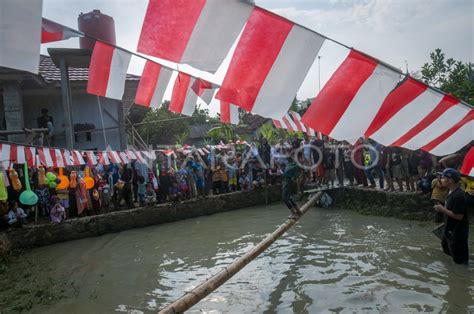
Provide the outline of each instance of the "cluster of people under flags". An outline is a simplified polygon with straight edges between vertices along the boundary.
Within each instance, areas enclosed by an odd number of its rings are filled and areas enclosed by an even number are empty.
[[[395,147],[385,147],[372,140],[361,140],[354,145],[333,140],[326,137],[310,137],[305,133],[301,139],[296,132],[293,138],[270,143],[265,138],[255,139],[250,143],[239,140],[227,143],[222,140],[219,145],[197,148],[188,146],[154,151],[92,152],[71,151],[60,149],[2,144],[0,148],[2,159],[0,175],[0,202],[3,227],[21,225],[30,221],[43,221],[47,219],[56,224],[66,219],[161,203],[177,202],[237,191],[245,192],[271,185],[283,184],[283,198],[291,211],[294,206],[293,196],[308,186],[323,187],[359,186],[390,191],[416,192],[429,195],[434,188],[433,198],[443,203],[437,192],[441,187],[437,173],[445,168],[460,168],[463,160],[471,160],[469,169],[465,164],[462,179],[463,186],[471,201],[474,194],[474,178],[472,168],[474,149],[467,147],[458,153],[440,159],[423,151],[412,151]],[[33,193],[38,197],[26,198],[26,192]]]

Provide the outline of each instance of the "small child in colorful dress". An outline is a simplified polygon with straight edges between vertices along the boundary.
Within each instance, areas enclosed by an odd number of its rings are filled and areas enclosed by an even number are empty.
[[[50,219],[52,223],[56,223],[58,224],[62,222],[66,217],[65,209],[64,208],[61,203],[59,198],[57,196],[53,195],[52,197],[51,195],[51,200]]]

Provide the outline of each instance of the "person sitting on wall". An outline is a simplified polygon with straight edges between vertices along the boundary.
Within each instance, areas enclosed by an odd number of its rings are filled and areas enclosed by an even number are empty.
[[[444,253],[451,256],[456,264],[467,264],[469,259],[468,241],[469,229],[469,224],[467,212],[465,192],[460,188],[460,175],[454,168],[447,168],[441,173],[443,185],[449,189],[449,194],[444,205],[435,205],[434,209],[436,212],[444,214],[444,221],[445,227],[441,243]]]
[[[48,111],[48,109],[42,107],[41,112],[41,116],[37,118],[37,127],[40,128],[44,128],[48,129],[48,132],[46,137],[47,143],[51,146],[53,146],[53,131],[54,133],[53,117],[49,116]]]
[[[28,223],[26,219],[27,215],[22,208],[19,207],[17,202],[14,200],[10,200],[9,203],[9,210],[6,216],[6,220],[9,225],[13,227],[20,227],[24,224]]]

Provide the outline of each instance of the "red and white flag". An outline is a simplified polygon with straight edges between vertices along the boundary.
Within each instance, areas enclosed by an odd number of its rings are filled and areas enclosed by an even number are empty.
[[[17,0],[1,0],[0,3],[0,67],[5,67],[29,72],[37,74],[39,69],[41,32],[42,0],[19,1]]]
[[[192,116],[196,108],[197,100],[198,95],[193,91],[192,87],[195,81],[200,79],[189,76],[191,75],[179,72],[175,80],[170,103],[169,107],[169,111],[182,114],[188,116]]]
[[[27,147],[23,146],[11,145],[10,148],[10,162],[16,164],[23,164],[27,163],[29,167],[31,167],[35,166],[36,162],[36,148],[34,147]]]
[[[315,99],[302,118],[302,122],[306,125],[338,140],[345,140],[351,143],[355,143],[359,137],[363,135],[375,117],[387,95],[394,89],[400,78],[399,74],[378,63],[373,59],[352,49],[349,55],[332,76]]]
[[[131,58],[131,54],[112,46],[96,41],[92,55],[89,68],[89,78],[87,88],[88,93],[113,99],[122,100],[124,92],[127,71]]]
[[[227,103],[222,101],[220,101],[220,119],[222,123],[238,125],[239,123],[239,114],[238,107],[232,104]]]
[[[77,37],[82,37],[82,34],[67,27],[42,17],[41,43],[46,43],[65,40],[70,38]]]
[[[297,126],[291,117],[287,112],[283,117],[284,118],[281,118],[283,123],[285,126],[285,128],[292,132],[297,132],[298,130]]]
[[[109,159],[108,154],[107,152],[98,152],[97,154],[98,162],[102,165],[110,165],[110,163],[111,163]]]
[[[115,151],[108,151],[108,156],[111,163],[116,164],[122,164],[123,162],[120,157],[118,153]]]
[[[142,53],[179,63],[187,63],[203,71],[215,72],[222,62],[241,31],[254,7],[240,0],[150,0],[143,24],[137,50]]]
[[[162,104],[164,95],[171,78],[173,71],[164,67],[159,64],[149,61],[147,61],[144,68],[137,91],[135,99],[135,103],[141,105],[148,107],[157,108]]]
[[[324,41],[324,38],[281,17],[259,8],[255,8],[248,21],[236,47],[222,84],[216,96],[217,99],[234,104],[248,111],[267,118],[280,119],[288,110],[316,57]]]
[[[128,164],[130,162],[126,153],[127,152],[119,152],[120,159],[121,159],[123,164]]]
[[[136,150],[135,154],[137,158],[137,160],[141,163],[146,163],[146,161],[144,157],[142,156],[141,152],[137,151]]]
[[[60,168],[58,167],[60,167],[64,168],[67,164],[67,162],[64,158],[63,154],[63,150],[59,149],[54,149],[54,167]]]
[[[468,176],[474,177],[474,146],[473,146],[466,155],[463,161],[463,163],[461,169],[461,174]]]
[[[77,151],[71,151],[72,155],[73,165],[76,166],[84,165],[85,163],[85,161],[81,152]]]
[[[136,154],[132,151],[127,151],[126,154],[127,152],[128,159],[132,160],[136,160],[137,158]]]
[[[203,100],[207,105],[209,105],[212,99],[215,92],[216,86],[209,82],[199,78],[198,78],[196,79],[195,79],[193,84],[191,88],[197,96]]]
[[[424,145],[421,149],[430,153],[438,156],[442,156],[450,154],[459,150],[468,144],[473,141],[474,127],[474,109],[470,109],[466,115],[466,116],[453,126],[431,141]]]
[[[287,129],[287,128],[284,122],[281,121],[277,119],[272,119],[274,124],[277,129]]]
[[[44,166],[48,168],[51,167],[55,167],[57,166],[56,161],[56,155],[54,150],[53,149],[43,148],[38,148],[37,150],[39,158],[39,162]]]
[[[301,117],[299,113],[292,111],[289,112],[296,126],[298,131],[305,133],[307,132],[306,128],[303,124],[301,120]]]
[[[426,85],[411,78],[409,78],[387,96],[381,107],[371,124],[365,133],[365,137],[369,137],[386,146],[394,146],[405,147],[414,150],[418,149],[432,140],[457,123],[467,114],[468,108],[460,104],[459,101],[449,96],[445,96],[431,89]],[[418,135],[422,135],[418,139],[411,141]],[[423,131],[429,129],[427,133]],[[424,137],[421,133],[425,133]]]
[[[94,152],[90,151],[86,151],[86,155],[88,160],[88,164],[91,165],[96,165],[98,162],[97,158]]]

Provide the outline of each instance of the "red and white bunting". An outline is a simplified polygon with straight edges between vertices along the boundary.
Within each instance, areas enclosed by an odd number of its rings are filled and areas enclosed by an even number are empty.
[[[220,101],[220,119],[222,123],[238,125],[239,123],[239,114],[238,107],[232,104],[227,103],[222,101]]]
[[[197,96],[203,100],[207,105],[209,105],[212,99],[215,92],[216,86],[209,82],[199,78],[196,78],[191,88]]]
[[[32,167],[36,165],[36,148],[34,147],[27,147],[23,146],[11,145],[10,148],[10,162],[16,164],[23,164],[27,163],[29,167]]]
[[[100,96],[121,100],[123,96],[124,92],[127,70],[130,62],[131,54],[112,46],[96,41],[92,55],[89,68],[89,78],[87,88],[88,93]]]
[[[90,151],[86,151],[86,155],[88,160],[88,164],[91,165],[96,165],[98,162],[97,158],[94,152]]]
[[[52,159],[55,159],[54,166],[55,168],[59,167],[63,168],[66,166],[67,162],[67,161],[64,160],[62,150],[60,149],[54,149],[54,158]]]
[[[46,43],[65,40],[70,38],[77,37],[83,37],[79,32],[74,31],[67,27],[42,17],[41,41],[41,43]]]
[[[297,132],[298,130],[297,126],[296,125],[291,117],[288,113],[287,113],[283,116],[282,121],[288,130],[292,132]]]
[[[474,177],[474,146],[473,146],[466,155],[463,161],[463,163],[460,172],[464,175]]]
[[[0,67],[4,67],[26,71],[37,74],[39,69],[40,53],[41,27],[42,5],[42,0],[21,1],[15,0],[2,0],[0,3],[0,37],[2,44],[0,44]]]
[[[140,163],[146,163],[146,161],[144,157],[142,156],[141,152],[137,151],[138,152],[135,152],[137,159]]]
[[[187,74],[179,72],[175,80],[170,103],[169,107],[169,111],[182,114],[188,116],[192,116],[195,110],[198,96],[191,88],[197,79]]]
[[[45,148],[38,148],[37,150],[40,163],[47,168],[56,166],[56,159],[55,152],[53,149]]]
[[[387,96],[378,113],[365,133],[365,137],[370,137],[380,143],[386,145],[397,146],[409,148],[414,150],[418,149],[438,136],[458,122],[467,114],[468,110],[465,106],[459,104],[459,101],[430,89],[424,84],[409,78]],[[415,141],[410,141],[427,128],[432,130],[426,133],[430,138],[419,138]],[[433,128],[433,125],[439,124]]]
[[[148,107],[157,108],[162,104],[164,95],[171,78],[173,71],[164,67],[159,64],[149,61],[147,61],[144,68],[137,91],[135,99],[135,103],[141,105]]]
[[[142,53],[179,63],[187,63],[201,70],[215,72],[226,56],[232,45],[239,35],[254,7],[240,0],[192,0],[150,0],[141,31],[137,50]]]
[[[108,156],[111,163],[115,164],[119,164],[123,163],[119,155],[116,151],[108,151]]]
[[[324,38],[279,16],[259,8],[255,8],[248,21],[236,47],[222,84],[216,96],[217,99],[237,105],[245,110],[267,118],[279,119],[288,111],[297,92],[301,86],[319,51],[324,41]]]
[[[202,148],[201,149],[197,149],[198,153],[202,156],[205,156],[206,154]]]
[[[306,133],[307,132],[306,128],[301,121],[301,117],[299,113],[292,111],[289,112],[296,126],[298,131]]]
[[[81,152],[77,151],[72,151],[72,158],[74,166],[78,166],[86,164],[85,163],[85,161]]]
[[[274,124],[277,129],[287,129],[287,128],[284,122],[281,121],[277,119],[272,119]]]
[[[127,151],[126,154],[127,152],[128,159],[132,160],[136,160],[137,158],[136,154],[132,151]]]
[[[466,115],[466,116],[453,126],[427,144],[420,148],[434,155],[441,156],[447,155],[451,153],[455,152],[459,150],[468,144],[473,140],[474,128],[474,111],[472,108]]]
[[[119,152],[120,159],[122,160],[122,163],[127,164],[130,162],[126,153],[127,152]]]
[[[110,163],[111,163],[109,159],[108,154],[107,152],[98,152],[97,154],[98,162],[102,165],[110,165]]]
[[[321,91],[303,116],[302,121],[305,125],[317,130],[337,140],[346,140],[351,143],[355,143],[359,137],[363,136],[379,110],[388,94],[394,89],[400,78],[399,74],[379,64],[374,60],[356,51],[352,50],[349,55],[332,76]]]

